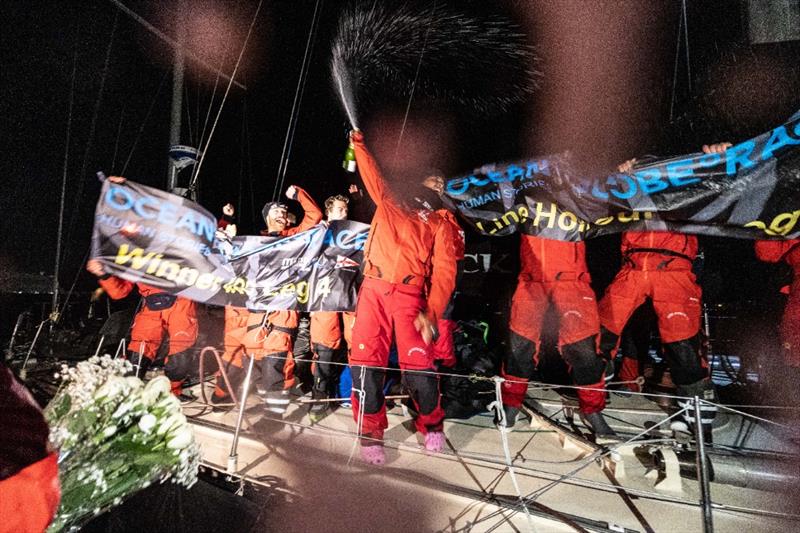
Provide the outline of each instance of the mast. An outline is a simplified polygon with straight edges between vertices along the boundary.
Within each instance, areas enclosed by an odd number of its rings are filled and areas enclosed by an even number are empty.
[[[170,121],[169,148],[176,145],[180,144],[180,140],[182,121],[182,106],[184,87],[184,49],[186,34],[186,30],[184,24],[177,24],[176,29],[177,33],[176,44],[174,48],[173,79],[173,85]],[[177,177],[179,170],[172,162],[168,155],[168,166],[167,191],[170,192],[177,186]],[[186,8],[186,0],[178,0],[178,12],[183,13]]]

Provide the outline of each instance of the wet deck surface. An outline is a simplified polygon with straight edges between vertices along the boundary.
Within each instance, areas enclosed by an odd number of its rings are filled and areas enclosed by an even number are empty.
[[[399,406],[389,411],[389,428],[386,433],[387,465],[378,467],[361,464],[353,432],[355,428],[350,409],[338,409],[312,427],[305,407],[294,403],[283,417],[265,412],[257,395],[250,396],[239,446],[238,471],[248,479],[267,485],[273,493],[268,521],[281,531],[531,531],[505,463],[501,434],[494,428],[490,414],[444,423],[449,446],[443,454],[427,455],[411,422]],[[529,505],[534,531],[614,530],[649,531],[703,531],[697,482],[683,479],[679,492],[653,488],[655,479],[645,476],[648,467],[635,454],[632,445],[619,449],[625,472],[615,469],[616,475],[591,456],[591,448],[564,445],[560,434],[545,426],[532,427],[523,419],[507,437],[522,494],[537,496]],[[193,419],[206,464],[226,470],[237,413],[213,413],[199,404],[186,404],[185,413]],[[796,505],[785,495],[711,483],[714,503],[779,512],[797,513]],[[714,511],[715,531],[749,531],[780,532],[797,530],[800,524],[786,519],[721,509]],[[612,396],[612,409],[648,409],[640,401]],[[559,402],[557,395],[546,392],[540,401]]]

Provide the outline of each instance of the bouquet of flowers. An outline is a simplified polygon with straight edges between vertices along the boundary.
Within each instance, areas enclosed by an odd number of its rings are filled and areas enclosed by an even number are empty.
[[[163,482],[170,478],[176,483],[189,487],[196,481],[199,462],[199,449],[178,401],[170,392],[170,383],[163,375],[144,385],[137,377],[122,377],[133,369],[128,361],[96,356],[71,368],[64,364],[59,376],[63,381],[62,386],[44,411],[51,429],[50,440],[59,451],[59,472],[62,494],[61,505],[48,531],[74,530],[100,512],[122,503],[123,499],[156,482]]]

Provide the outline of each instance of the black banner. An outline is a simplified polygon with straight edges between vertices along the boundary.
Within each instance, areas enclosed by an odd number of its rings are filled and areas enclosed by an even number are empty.
[[[630,174],[617,174],[595,179],[578,177],[572,172],[568,154],[531,159],[510,164],[486,165],[473,174],[447,180],[445,193],[468,222],[484,235],[506,235],[516,231],[553,239],[575,241],[623,231],[667,231],[755,239],[800,237],[800,111],[785,124],[754,138],[731,147],[723,154],[698,154],[650,160],[636,166]]]
[[[338,221],[320,224],[307,231],[285,238],[246,236],[228,239],[216,230],[216,220],[208,211],[187,199],[129,181],[119,184],[105,181],[96,210],[91,256],[101,262],[108,273],[133,282],[141,282],[196,301],[213,305],[228,305],[256,310],[342,311],[355,309],[356,281],[369,226],[353,221]]]

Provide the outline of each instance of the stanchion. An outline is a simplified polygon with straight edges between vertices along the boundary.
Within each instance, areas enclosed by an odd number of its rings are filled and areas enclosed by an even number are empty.
[[[705,453],[705,445],[703,436],[702,421],[702,415],[700,405],[700,400],[698,396],[694,396],[695,435],[696,441],[696,465],[701,496],[701,502],[703,513],[703,529],[704,533],[709,533],[713,532],[712,499],[711,501],[709,474],[707,457]]]
[[[227,473],[234,474],[238,469],[238,443],[241,426],[248,396],[250,383],[255,359],[251,353],[249,360],[248,367],[241,399],[240,406],[231,449],[228,459],[227,466]]]
[[[47,318],[40,323],[37,329],[37,331],[27,353],[20,372],[20,379],[25,380],[27,376],[26,368],[28,361],[32,353],[40,335],[43,328],[46,323],[50,321],[50,318]]]

